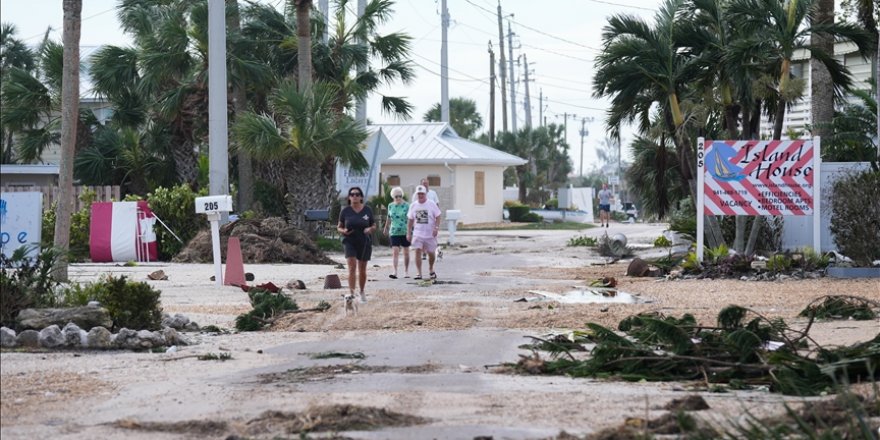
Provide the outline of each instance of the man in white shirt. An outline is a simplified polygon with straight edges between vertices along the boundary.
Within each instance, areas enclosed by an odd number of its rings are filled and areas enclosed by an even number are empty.
[[[434,190],[430,189],[427,178],[422,178],[419,184],[426,189],[426,193],[427,199],[433,201],[439,209],[440,202],[438,194]],[[413,201],[417,201],[417,193],[415,193],[412,198]]]
[[[422,263],[421,258],[422,252],[426,252],[428,256],[429,272],[430,279],[436,279],[436,274],[434,270],[434,265],[436,258],[436,252],[438,245],[437,238],[439,231],[441,212],[437,204],[427,198],[427,187],[420,185],[416,188],[416,198],[412,203],[408,212],[407,239],[411,244],[411,248],[415,250],[415,258],[417,273],[416,280],[422,280]]]

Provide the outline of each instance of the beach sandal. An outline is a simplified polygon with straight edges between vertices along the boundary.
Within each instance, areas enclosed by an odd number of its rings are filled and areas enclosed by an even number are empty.
[[[389,278],[393,279],[397,279],[398,277],[396,275],[392,274],[388,276],[390,277]]]
[[[430,274],[430,278],[433,280],[436,280],[437,276],[435,272],[431,272]]]
[[[415,280],[422,280],[422,279],[421,275],[418,275],[413,278]]]

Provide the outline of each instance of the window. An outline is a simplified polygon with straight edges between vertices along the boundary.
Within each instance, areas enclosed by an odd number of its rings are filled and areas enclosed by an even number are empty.
[[[400,176],[398,175],[389,175],[387,179],[388,186],[389,185],[393,187],[396,186],[400,186]]]
[[[474,191],[475,197],[474,201],[475,205],[485,205],[485,173],[482,171],[476,171],[474,178],[475,187]]]
[[[427,178],[429,187],[438,188],[441,186],[441,181],[439,176],[435,175],[428,175]]]

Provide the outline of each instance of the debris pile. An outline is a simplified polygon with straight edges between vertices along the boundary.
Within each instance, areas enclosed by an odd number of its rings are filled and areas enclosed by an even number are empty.
[[[243,262],[252,264],[261,263],[329,264],[337,264],[327,257],[311,238],[304,232],[291,226],[282,218],[273,217],[262,219],[241,219],[223,226],[220,230],[221,251],[225,257],[229,236],[238,237],[241,243]],[[173,258],[174,262],[211,263],[213,259],[212,243],[210,231],[202,230],[187,245],[184,249]]]

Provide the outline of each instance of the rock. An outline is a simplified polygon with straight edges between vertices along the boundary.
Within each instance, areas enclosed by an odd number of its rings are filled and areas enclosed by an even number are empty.
[[[627,269],[626,275],[629,276],[640,277],[645,276],[649,273],[650,269],[648,263],[643,260],[639,258],[634,258],[629,265]]]
[[[168,280],[168,276],[165,274],[163,270],[157,270],[147,275],[147,278],[151,280]]]
[[[39,345],[46,348],[55,348],[64,345],[65,341],[64,335],[62,334],[61,330],[58,326],[53,324],[39,331]]]
[[[247,272],[245,274],[245,280],[248,281],[254,281],[255,279],[255,277],[253,273]]]
[[[131,349],[137,348],[137,332],[126,328],[121,328],[118,332],[113,339],[114,345],[120,348],[124,348]]]
[[[189,341],[180,335],[174,328],[167,327],[162,330],[162,334],[164,338],[165,344],[173,346],[178,345],[183,346],[190,345]]]
[[[68,347],[84,347],[88,345],[87,334],[84,330],[80,329],[77,325],[71,322],[66,325],[62,330],[62,332],[64,339],[64,345]]]
[[[200,326],[195,322],[194,321],[190,321],[185,327],[183,330],[186,331],[198,331],[200,330]]]
[[[108,329],[98,326],[100,327],[94,327],[87,333],[87,347],[94,349],[108,349],[113,347],[112,333]]]
[[[17,319],[22,328],[29,329],[43,329],[52,325],[63,326],[70,322],[74,323],[81,328],[87,330],[97,326],[112,327],[112,321],[109,314],[106,309],[99,307],[94,307],[84,306],[80,307],[56,309],[49,308],[45,309],[25,309],[20,312]]]
[[[0,327],[0,345],[4,348],[11,348],[16,346],[16,332],[13,330],[6,327]]]
[[[182,330],[190,323],[190,319],[186,316],[182,314],[174,314],[176,315],[166,317],[162,321],[162,326],[171,328],[177,330]]]
[[[287,282],[286,286],[288,289],[295,290],[303,290],[307,289],[305,283],[301,280],[291,280]]]
[[[29,329],[23,331],[17,335],[16,340],[18,346],[32,348],[37,348],[40,346],[39,341],[39,333],[35,330]]]
[[[165,346],[166,342],[164,337],[162,333],[158,332],[154,332],[149,330],[141,330],[137,332],[138,341],[140,348],[148,349],[155,347]]]

